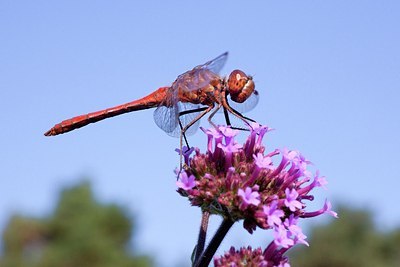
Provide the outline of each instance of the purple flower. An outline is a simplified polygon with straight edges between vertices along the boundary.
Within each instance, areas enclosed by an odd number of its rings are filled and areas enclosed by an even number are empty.
[[[299,155],[298,151],[294,150],[289,150],[286,148],[285,148],[281,150],[281,152],[284,158],[290,162],[294,161],[295,160],[296,160]]]
[[[182,149],[182,153],[181,150],[178,148],[176,148],[175,151],[179,153],[178,154],[183,156],[184,158],[184,160],[185,164],[189,165],[189,160],[190,154],[194,151],[194,147],[193,147],[189,149],[188,148],[187,146],[183,146]]]
[[[217,147],[223,150],[225,154],[225,168],[227,169],[232,166],[232,154],[238,152],[242,147],[243,146],[239,144],[234,142],[233,139],[228,143],[229,144],[224,145],[221,143],[218,144]]]
[[[269,128],[266,126],[264,126],[256,122],[250,122],[251,130],[253,132],[256,134],[259,134],[261,130],[261,129],[265,128]]]
[[[222,136],[221,132],[215,129],[216,128],[205,129],[202,127],[199,128],[203,131],[203,132],[207,134],[208,139],[207,150],[210,152],[212,152],[212,143],[213,139],[215,140],[216,144],[216,145],[221,142],[222,138]]]
[[[196,184],[194,175],[190,175],[189,178],[187,174],[185,171],[182,171],[179,176],[179,180],[176,183],[176,185],[180,188],[184,189],[185,190],[190,190],[194,188]]]
[[[281,219],[284,215],[284,212],[281,210],[277,208],[277,201],[272,201],[270,205],[264,205],[263,207],[263,211],[265,215],[267,218],[267,224],[271,227],[277,226],[281,224],[282,223]]]
[[[290,247],[286,248],[281,247],[274,242],[276,241],[272,241],[267,247],[264,251],[263,253],[266,259],[269,260],[270,265],[268,266],[290,267],[288,258],[283,255],[289,248]]]
[[[293,240],[294,240],[294,243],[297,244],[301,243],[306,245],[309,246],[308,242],[304,240],[308,237],[307,236],[303,234],[302,230],[297,224],[297,222],[298,218],[297,218],[292,214],[285,220],[284,224],[285,226],[288,230],[289,235],[291,235]]]
[[[293,212],[297,210],[302,208],[302,206],[301,202],[297,200],[297,199],[299,195],[294,187],[291,191],[289,188],[286,188],[285,190],[286,198],[284,202],[287,207]]]
[[[270,130],[267,126],[261,125],[256,129],[256,131],[258,135],[258,137],[256,143],[256,147],[261,146],[262,140],[264,136],[267,132],[271,130],[271,128]]]
[[[225,141],[227,145],[228,144],[232,142],[234,138],[238,133],[240,131],[232,129],[231,127],[221,126],[220,125],[219,129],[224,137],[225,137]]]
[[[321,187],[325,189],[326,191],[327,189],[326,185],[328,184],[328,183],[323,175],[321,178],[319,175],[319,171],[317,170],[314,178],[315,182],[314,182],[316,187]]]
[[[246,266],[242,264],[248,263],[248,266],[254,266],[265,267],[272,266],[265,257],[261,248],[255,249],[254,250],[249,246],[246,248],[240,248],[240,250],[237,250],[233,247],[221,257],[216,257],[214,260],[214,267],[235,267]]]
[[[276,175],[283,171],[290,162],[297,156],[297,152],[295,151],[289,151],[289,150],[285,148],[279,150],[280,154],[282,154],[282,158],[280,164],[275,169],[273,173],[273,175]]]
[[[306,194],[316,187],[321,187],[325,189],[325,190],[327,189],[326,184],[328,183],[325,178],[325,177],[322,176],[321,178],[319,175],[319,171],[317,170],[315,175],[314,178],[313,182],[308,185],[304,187],[299,189],[298,192],[300,194]]]
[[[265,261],[266,266],[289,266],[288,259],[283,254],[297,243],[308,245],[306,237],[297,223],[300,219],[317,216],[326,213],[336,217],[336,213],[331,210],[331,205],[327,200],[322,209],[307,213],[305,200],[314,201],[314,196],[309,192],[318,187],[324,187],[327,183],[324,177],[319,175],[318,170],[314,176],[308,168],[311,163],[298,150],[278,149],[267,151],[261,142],[264,136],[269,131],[267,126],[253,125],[249,135],[243,145],[236,142],[234,137],[239,133],[228,127],[219,127],[218,130],[212,128],[208,130],[202,129],[207,135],[207,150],[203,153],[198,147],[188,159],[190,165],[179,176],[178,191],[182,196],[187,197],[192,205],[199,207],[204,211],[221,216],[234,222],[243,220],[243,226],[250,234],[258,228],[266,230],[271,229],[274,239],[261,254],[251,249],[232,250],[218,261],[214,266],[240,266],[240,259],[250,259],[249,263],[255,262],[265,264],[261,261],[255,261],[254,255]]]
[[[327,200],[325,200],[324,209],[323,207],[324,213],[325,213],[329,214],[334,217],[337,218],[338,218],[338,216],[336,212],[332,210],[331,211],[332,206],[330,202]]]
[[[231,154],[239,151],[242,147],[243,146],[237,143],[231,142],[225,145],[221,143],[217,146],[222,149],[226,154]]]
[[[308,218],[318,216],[322,214],[326,213],[336,218],[338,218],[338,216],[336,212],[330,209],[332,208],[331,203],[327,200],[325,200],[324,207],[319,210],[312,212],[307,212],[301,215],[302,218]]]
[[[290,238],[289,233],[285,227],[286,226],[280,225],[275,227],[274,230],[274,242],[277,246],[281,246],[284,248],[288,248],[293,246],[294,245],[294,241]]]
[[[240,196],[242,198],[243,202],[242,204],[243,208],[248,207],[246,206],[251,205],[258,206],[260,203],[260,198],[259,200],[260,194],[256,191],[251,191],[253,190],[249,187],[248,186],[245,190],[241,189],[238,190],[238,196]]]
[[[253,156],[256,166],[262,169],[272,169],[272,161],[270,157],[264,157],[262,153],[257,153],[257,155],[253,155]]]

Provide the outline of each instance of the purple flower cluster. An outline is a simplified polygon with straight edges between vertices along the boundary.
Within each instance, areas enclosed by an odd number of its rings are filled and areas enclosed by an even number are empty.
[[[208,137],[207,151],[203,154],[198,148],[194,149],[195,154],[191,157],[192,150],[184,154],[186,168],[182,170],[177,181],[178,191],[181,195],[188,198],[192,205],[201,207],[202,210],[214,214],[218,214],[227,219],[234,221],[243,220],[244,228],[251,233],[258,227],[262,229],[273,229],[274,240],[263,253],[264,257],[270,255],[280,255],[296,244],[300,243],[308,245],[306,237],[297,223],[299,219],[317,216],[326,213],[337,216],[331,209],[330,203],[326,201],[324,207],[319,210],[311,212],[306,212],[306,201],[311,201],[315,198],[310,193],[313,188],[324,187],[327,183],[324,177],[320,176],[318,170],[314,176],[307,168],[311,163],[302,156],[298,151],[285,149],[266,152],[262,141],[269,128],[254,123],[249,136],[243,145],[236,142],[235,137],[239,132],[228,127],[221,127],[217,130],[213,128],[208,130],[202,129]],[[235,254],[258,257],[258,249],[252,252],[248,249],[243,249]],[[222,264],[217,266],[227,266]]]
[[[267,267],[272,266],[285,267],[289,267],[288,259],[282,256],[276,264],[268,257],[267,253],[260,248],[255,249],[253,250],[250,246],[246,248],[240,248],[240,250],[236,250],[232,246],[229,251],[222,256],[214,260],[214,267],[230,267],[234,266],[241,267],[239,266],[256,267]],[[269,255],[273,257],[275,255]]]

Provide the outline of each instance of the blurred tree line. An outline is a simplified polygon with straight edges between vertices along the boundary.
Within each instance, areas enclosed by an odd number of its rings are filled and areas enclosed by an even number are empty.
[[[98,267],[109,267],[113,266],[130,267],[144,267],[153,266],[150,258],[146,256],[134,256],[130,251],[129,244],[134,228],[132,221],[123,208],[116,205],[105,205],[96,201],[91,190],[89,183],[83,183],[77,186],[63,190],[58,203],[53,213],[47,218],[40,219],[14,215],[10,220],[3,234],[3,252],[0,258],[0,266],[9,267],[81,267],[85,266]]]
[[[12,216],[2,236],[3,240],[3,251],[0,257],[0,267],[109,267],[113,266],[124,267],[146,267],[155,265],[149,256],[139,256],[133,253],[129,242],[135,230],[132,218],[128,214],[122,206],[102,204],[95,200],[89,183],[83,183],[62,191],[54,212],[46,218],[32,218],[16,215]],[[308,239],[311,247],[297,246],[289,255],[292,266],[297,267],[359,267],[400,266],[400,228],[384,232],[378,231],[374,223],[370,212],[362,210],[354,210],[342,207],[338,209],[340,218],[326,225],[314,227]]]
[[[309,236],[308,241],[311,247],[301,246],[297,246],[289,255],[292,266],[333,267],[360,267],[400,267],[400,229],[398,228],[393,230],[379,231],[373,221],[373,216],[371,212],[364,210],[351,209],[343,207],[339,207],[338,212],[339,218],[326,225],[314,227]]]

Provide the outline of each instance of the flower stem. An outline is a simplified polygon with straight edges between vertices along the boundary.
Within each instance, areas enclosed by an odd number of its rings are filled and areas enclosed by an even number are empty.
[[[218,229],[214,236],[208,245],[206,249],[202,254],[200,258],[196,261],[194,266],[197,267],[207,267],[211,261],[212,258],[227,233],[234,223],[235,222],[229,219],[224,219]]]
[[[196,248],[195,257],[194,262],[197,262],[200,256],[203,252],[206,239],[208,225],[210,213],[207,211],[203,211],[202,213],[202,217],[200,229],[198,237],[198,240]]]

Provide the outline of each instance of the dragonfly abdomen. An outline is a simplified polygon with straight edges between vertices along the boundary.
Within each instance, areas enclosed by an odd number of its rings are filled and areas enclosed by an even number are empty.
[[[65,133],[82,127],[92,123],[126,113],[134,111],[147,109],[159,106],[162,102],[169,88],[170,87],[162,87],[147,96],[137,100],[128,103],[83,115],[80,115],[63,121],[57,124],[43,135],[48,136],[52,136]]]

